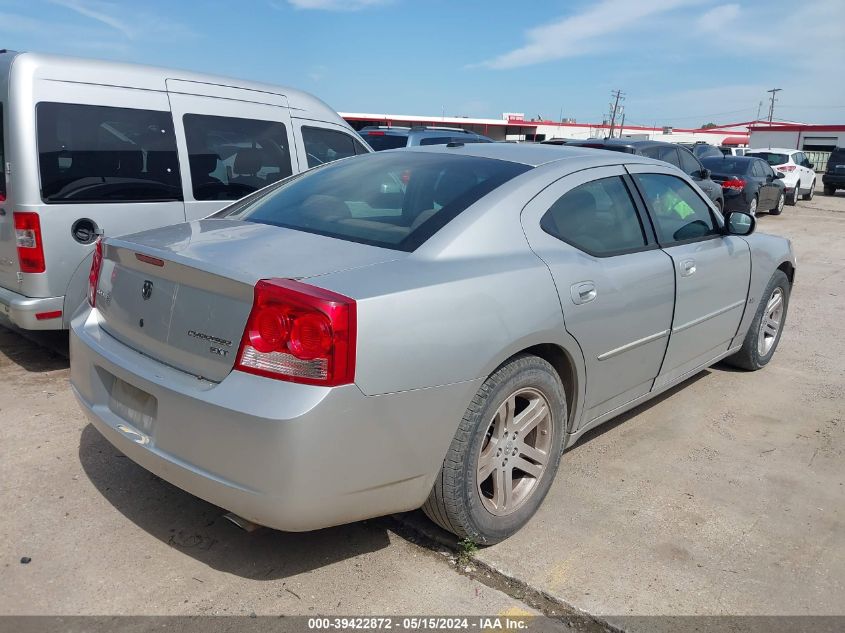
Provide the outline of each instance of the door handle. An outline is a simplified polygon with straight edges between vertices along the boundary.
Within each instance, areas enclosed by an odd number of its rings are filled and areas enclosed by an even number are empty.
[[[679,265],[680,271],[681,276],[685,277],[693,275],[696,271],[696,265],[695,260],[689,259],[681,261]]]
[[[597,296],[597,290],[594,282],[587,281],[585,282],[580,282],[572,285],[570,291],[572,301],[577,305],[584,304],[593,301]]]

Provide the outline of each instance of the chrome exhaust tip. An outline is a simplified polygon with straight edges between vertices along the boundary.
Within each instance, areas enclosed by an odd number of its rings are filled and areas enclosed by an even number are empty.
[[[252,522],[242,517],[231,512],[229,512],[224,515],[225,520],[226,519],[238,527],[249,533],[254,532],[263,526]]]

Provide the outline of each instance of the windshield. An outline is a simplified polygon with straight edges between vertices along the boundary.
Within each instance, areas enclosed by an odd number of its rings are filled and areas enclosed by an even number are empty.
[[[789,162],[789,158],[788,154],[768,152],[752,152],[745,155],[759,157],[760,158],[767,161],[770,166],[777,166],[785,164]]]
[[[718,158],[714,157],[706,157],[701,160],[702,165],[714,174],[728,174],[741,175],[746,174],[751,163],[751,161],[742,157],[723,156]]]
[[[406,146],[408,139],[407,135],[389,135],[382,132],[369,132],[364,134],[364,138],[374,151],[381,151],[391,149],[398,149]]]
[[[368,154],[327,165],[293,178],[247,205],[239,205],[215,215],[283,227],[396,250],[412,251],[476,201],[512,178],[530,169],[527,165],[484,158],[415,152],[410,151],[385,154]]]

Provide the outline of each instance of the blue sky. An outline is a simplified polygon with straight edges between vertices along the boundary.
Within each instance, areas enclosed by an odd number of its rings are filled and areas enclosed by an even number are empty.
[[[740,2],[689,0],[527,0],[523,2],[491,0],[149,0],[128,2],[96,0],[0,0],[0,47],[131,61],[222,74],[292,86],[314,93],[340,111],[499,117],[502,112],[523,112],[529,117],[574,117],[580,122],[597,122],[607,110],[611,89],[625,91],[626,123],[694,127],[709,121],[728,122],[754,119],[760,100],[767,113],[767,88],[782,87],[775,117],[817,123],[845,123],[845,84],[842,80],[845,57],[845,0],[747,0]]]

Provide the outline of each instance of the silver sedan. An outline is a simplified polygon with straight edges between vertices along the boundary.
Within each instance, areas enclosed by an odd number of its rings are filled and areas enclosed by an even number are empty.
[[[738,212],[723,217],[688,177],[667,164],[631,155],[575,148],[503,144],[454,144],[360,156],[320,167],[271,186],[209,218],[101,242],[92,267],[88,301],[74,317],[71,338],[71,386],[95,427],[127,456],[171,483],[256,523],[284,530],[303,531],[421,507],[441,527],[479,543],[496,543],[517,531],[537,510],[555,477],[563,449],[594,427],[664,391],[721,359],[748,370],[760,369],[771,360],[783,330],[796,263],[788,240],[754,232],[756,219]]]

